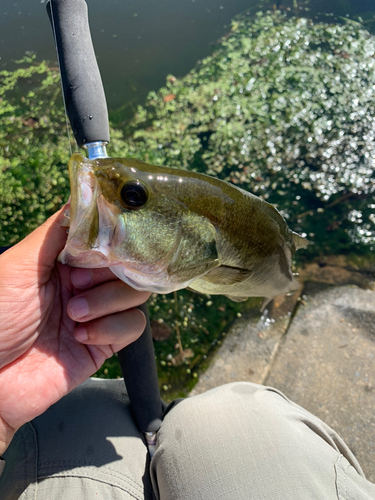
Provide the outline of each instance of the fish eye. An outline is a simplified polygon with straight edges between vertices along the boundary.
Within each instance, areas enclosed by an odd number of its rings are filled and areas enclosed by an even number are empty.
[[[146,187],[139,181],[129,181],[124,184],[121,189],[120,195],[123,202],[129,209],[137,209],[143,206],[147,202],[148,198],[148,192]]]

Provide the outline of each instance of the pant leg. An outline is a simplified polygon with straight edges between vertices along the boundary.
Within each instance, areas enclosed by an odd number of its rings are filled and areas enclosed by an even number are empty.
[[[149,461],[147,449],[143,437],[136,427],[131,414],[123,380],[111,380],[89,379],[30,423],[23,426],[16,434],[4,456],[5,466],[0,478],[0,500],[7,500],[135,500],[150,500],[154,498],[149,473]]]
[[[375,500],[375,485],[366,480],[356,459],[339,436],[319,419],[289,400],[275,389],[244,382],[228,384],[183,401],[167,414],[158,435],[158,444],[151,465],[151,476],[157,497],[162,500],[336,500]]]
[[[311,414],[289,401],[276,390],[246,383],[237,383],[221,387],[182,402],[167,415],[159,434],[157,451],[151,465],[152,478],[157,498],[179,500],[244,499],[287,500],[331,499],[375,500],[375,487],[361,476],[361,469],[343,441],[327,426]],[[0,498],[8,500],[57,500],[71,498],[82,500],[94,498],[120,500],[153,498],[149,480],[147,452],[143,440],[132,419],[122,381],[91,380],[81,386],[31,423],[22,427],[5,453],[6,465],[0,480]]]

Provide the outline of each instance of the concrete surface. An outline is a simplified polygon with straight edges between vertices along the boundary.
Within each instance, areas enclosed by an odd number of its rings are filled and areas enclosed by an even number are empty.
[[[199,381],[189,395],[193,395],[201,393],[222,384],[244,380],[262,384],[269,374],[269,370],[271,366],[289,322],[289,318],[279,320],[269,328],[260,328],[258,319],[249,320],[244,317],[236,321],[224,341],[222,346],[216,353],[207,371],[201,375]]]
[[[375,482],[375,292],[351,286],[330,287],[323,290],[321,286],[306,284],[303,298],[293,318],[284,317],[267,327],[257,324],[256,320],[239,319],[231,329],[208,369],[201,377],[191,394],[198,394],[218,385],[239,380],[245,380],[260,383],[278,388],[292,400],[304,407],[323,420],[341,435],[357,457],[368,479]]]

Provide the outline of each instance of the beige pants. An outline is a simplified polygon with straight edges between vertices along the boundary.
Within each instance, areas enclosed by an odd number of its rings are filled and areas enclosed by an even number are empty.
[[[91,379],[53,406],[47,412],[19,430],[4,456],[5,466],[0,478],[0,500],[7,500],[121,500],[127,499],[210,500],[371,500],[375,500],[375,485],[365,479],[358,463],[341,438],[318,418],[291,402],[277,390],[249,383],[235,383],[220,387],[181,402],[167,414],[158,435],[157,451],[150,464],[144,442],[132,419],[123,383],[119,380],[107,381]]]

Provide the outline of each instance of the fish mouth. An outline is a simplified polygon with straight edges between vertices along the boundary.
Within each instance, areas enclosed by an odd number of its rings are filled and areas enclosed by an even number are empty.
[[[107,267],[119,263],[114,253],[114,248],[122,241],[124,237],[119,218],[120,210],[106,200],[101,192],[99,182],[95,175],[95,166],[98,160],[91,161],[78,154],[73,154],[69,162],[69,174],[71,190],[69,234],[65,247],[59,255],[57,260],[61,263],[76,267],[87,267],[92,268]]]

